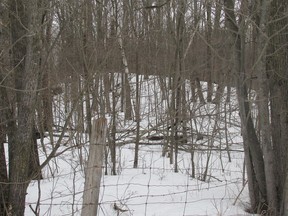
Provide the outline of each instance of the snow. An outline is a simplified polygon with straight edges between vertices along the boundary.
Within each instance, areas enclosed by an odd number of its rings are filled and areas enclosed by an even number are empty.
[[[230,164],[227,157],[224,153],[221,158],[224,165],[224,170],[220,169],[219,160],[219,153],[213,154],[211,166],[209,170],[210,179],[206,182],[191,178],[191,171],[189,165],[189,154],[181,152],[179,155],[179,173],[174,173],[168,158],[161,156],[161,146],[157,145],[145,146],[141,146],[140,151],[140,167],[136,169],[133,168],[133,145],[125,145],[119,149],[118,154],[121,150],[121,164],[118,169],[118,175],[114,176],[109,175],[103,176],[101,187],[99,215],[117,215],[117,213],[113,208],[114,203],[128,211],[120,215],[148,216],[159,215],[175,216],[179,215],[249,215],[244,211],[245,205],[248,200],[246,188],[237,201],[236,198],[242,189],[242,172],[243,160],[242,156],[239,152],[231,153],[232,159]],[[40,215],[80,215],[83,187],[84,189],[84,175],[80,165],[75,157],[70,152],[66,152],[61,158],[57,159],[57,163],[58,171],[41,181],[41,196],[40,201],[41,211]],[[38,181],[34,181],[29,185],[26,203],[35,208],[38,198]],[[26,215],[33,215],[30,209],[26,207]],[[201,169],[201,165],[196,169]]]
[[[122,132],[136,125],[132,122],[123,121],[123,113],[118,113],[118,123],[117,130],[121,133],[117,134],[119,143],[126,141],[128,144],[117,146],[117,176],[110,175],[110,167],[108,167],[108,175],[104,175],[104,168],[102,179],[100,195],[100,204],[98,210],[98,216],[111,216],[115,215],[128,216],[180,216],[213,215],[251,215],[244,211],[249,205],[249,199],[246,181],[243,177],[243,161],[244,157],[237,110],[237,105],[233,100],[229,106],[233,111],[229,117],[229,123],[226,136],[224,128],[224,112],[221,116],[218,127],[217,133],[213,139],[213,148],[208,165],[207,178],[205,182],[201,180],[205,169],[209,153],[207,146],[211,140],[207,135],[212,133],[215,120],[212,114],[217,111],[215,105],[211,104],[196,106],[194,110],[195,116],[201,116],[191,123],[192,128],[198,128],[197,130],[205,135],[203,140],[195,142],[195,152],[194,159],[196,176],[192,179],[191,155],[187,146],[188,151],[179,151],[178,158],[178,173],[174,173],[174,165],[170,164],[168,156],[162,157],[162,147],[163,141],[150,141],[144,138],[152,134],[159,134],[161,130],[152,130],[157,121],[165,114],[167,107],[165,100],[157,107],[150,106],[159,97],[148,97],[156,93],[151,87],[152,83],[143,83],[142,89],[150,102],[142,100],[142,114],[151,113],[141,120],[141,130],[146,131],[142,137],[146,145],[140,145],[138,168],[133,168],[134,150],[135,146],[133,142],[129,143],[129,140],[133,140],[134,134],[125,134],[124,138]],[[89,141],[81,148],[71,148],[52,160],[42,171],[44,179],[39,181],[32,181],[27,191],[25,216],[35,215],[31,209],[35,209],[38,201],[40,208],[39,215],[48,216],[80,215],[85,178],[84,170],[85,162],[88,157]],[[71,140],[68,134],[62,142],[69,144],[61,146],[58,153],[64,150],[76,140]],[[50,139],[45,137],[44,142],[47,152],[51,151]],[[226,147],[226,141],[229,141],[231,161],[229,163]],[[45,155],[42,148],[39,148],[41,161],[45,161]],[[114,205],[125,211],[115,210]],[[219,109],[224,110],[222,104]]]

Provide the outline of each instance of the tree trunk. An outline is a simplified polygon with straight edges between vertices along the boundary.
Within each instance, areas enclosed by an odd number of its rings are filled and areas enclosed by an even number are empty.
[[[207,98],[207,102],[212,102],[213,89],[212,76],[212,69],[213,71],[212,60],[213,56],[212,55],[212,22],[211,17],[212,13],[211,10],[212,4],[211,0],[207,0],[206,3],[206,7],[207,21],[206,28],[207,28],[206,32],[207,48],[206,46],[207,54],[207,58],[206,56],[207,62],[207,72],[206,70],[207,78]]]
[[[139,54],[137,48],[136,51],[136,55],[135,53],[136,59],[135,58],[136,70],[136,98],[135,111],[136,129],[136,134],[134,158],[134,162],[133,167],[136,168],[138,167],[139,151],[140,134],[140,130],[141,114],[141,86],[139,78]]]
[[[288,190],[287,186],[288,172],[287,167],[288,169],[288,150],[287,146],[288,140],[288,117],[287,113],[288,107],[288,93],[287,89],[288,83],[288,75],[287,71],[288,65],[288,52],[287,48],[288,34],[288,25],[287,27],[288,19],[287,14],[288,6],[288,2],[284,0],[272,0],[269,6],[268,23],[267,27],[268,29],[267,33],[269,40],[267,51],[267,58],[266,65],[268,74],[270,81],[271,121],[273,150],[275,161],[275,175],[277,191],[277,206],[279,215],[288,215]]]
[[[117,113],[116,109],[117,97],[116,98],[117,89],[115,86],[114,75],[112,75],[111,80],[112,85],[113,83],[112,90],[112,110],[111,126],[111,138],[109,144],[110,151],[111,155],[111,159],[112,167],[111,173],[112,175],[116,175],[116,121]]]
[[[7,89],[2,87],[0,87],[0,116],[1,114],[0,121],[2,125],[4,122],[8,122],[2,126],[0,126],[0,161],[0,204],[0,215],[3,216],[9,215],[8,214],[9,201],[8,203],[9,195],[9,184],[8,173],[7,171],[8,169],[6,161],[5,154],[4,143],[8,141],[6,141],[6,135],[8,138],[10,144],[13,136],[14,136],[15,128],[15,123],[14,118],[13,105],[9,104],[8,102],[8,98]],[[3,78],[1,68],[0,71],[0,80],[4,80]]]
[[[42,7],[46,11],[42,18],[41,27],[41,43],[42,47],[41,51],[40,69],[41,67],[40,74],[40,87],[44,89],[40,94],[40,99],[42,103],[39,107],[39,113],[40,117],[39,128],[40,132],[43,133],[43,131],[52,131],[53,123],[53,116],[52,101],[53,99],[52,88],[57,86],[51,86],[52,81],[51,80],[51,65],[53,64],[51,60],[51,37],[53,18],[53,13],[49,10],[51,1],[41,1]]]
[[[225,9],[224,9],[226,21],[226,24],[230,32],[231,36],[234,46],[233,63],[234,67],[233,70],[237,78],[236,83],[236,87],[239,107],[241,122],[241,126],[243,137],[243,139],[247,142],[256,179],[259,187],[260,195],[260,202],[268,203],[267,202],[266,179],[265,175],[264,164],[263,156],[259,141],[257,137],[254,125],[252,120],[248,97],[248,92],[246,84],[246,80],[244,66],[244,45],[243,40],[245,36],[244,32],[244,28],[242,26],[238,27],[234,11],[234,0],[225,0],[224,3]],[[257,205],[260,205],[260,213],[263,206],[264,207],[263,203],[257,203]],[[253,182],[248,182],[249,184],[253,184]],[[247,152],[246,155],[250,155]],[[252,200],[251,203],[255,203]]]
[[[9,203],[11,207],[10,212],[13,216],[24,216],[26,191],[30,181],[29,173],[30,155],[33,148],[33,141],[32,136],[33,132],[36,95],[38,76],[37,70],[39,61],[35,47],[36,40],[34,38],[35,32],[41,23],[37,23],[37,1],[31,1],[15,0],[10,2],[11,18],[11,35],[13,47],[12,50],[13,54],[13,64],[16,75],[17,86],[21,91],[18,92],[17,103],[18,108],[17,119],[17,128],[15,132],[15,139],[9,142]]]
[[[6,163],[5,154],[4,143],[6,140],[6,134],[4,131],[4,127],[2,126],[0,126],[0,214],[1,216],[5,216],[6,214],[6,209],[8,208],[7,203],[7,197],[8,199],[7,193],[8,195],[7,184],[8,180]]]
[[[175,106],[175,133],[171,135],[175,137],[175,159],[174,172],[178,172],[178,152],[180,141],[178,137],[179,129],[180,124],[181,124],[183,113],[182,114],[183,109],[181,107],[182,103],[180,102],[185,99],[183,99],[184,95],[182,95],[182,84],[183,80],[182,76],[184,71],[185,71],[184,66],[184,44],[183,39],[184,41],[185,19],[186,7],[185,2],[186,1],[182,0],[179,3],[179,7],[177,11],[176,32],[176,41],[175,62],[175,72],[176,74],[174,82],[176,84],[174,89],[172,90],[176,91]]]
[[[84,15],[83,46],[83,66],[84,76],[85,102],[86,120],[87,128],[86,130],[90,137],[91,135],[91,129],[92,125],[91,121],[92,117],[91,108],[91,98],[90,100],[91,91],[90,91],[92,83],[93,75],[94,64],[93,51],[95,44],[94,45],[93,30],[93,4],[91,0],[87,0],[89,1],[85,1],[84,11]]]
[[[4,71],[4,67],[0,67],[0,78],[1,82],[0,91],[0,215],[2,216],[6,216],[7,211],[8,207],[8,189],[8,183],[7,185],[8,179],[7,166],[6,162],[5,153],[4,143],[6,142],[7,129],[6,124],[7,118],[7,114],[9,111],[9,107],[8,102],[6,99],[7,93],[7,89],[1,86],[6,86],[6,83],[4,81],[5,72]],[[1,24],[0,31],[0,49],[3,51],[6,47],[4,42],[8,39],[8,35],[4,34],[3,35],[4,29]],[[0,22],[2,22],[3,23],[5,19],[3,11],[6,10],[7,12],[7,8],[0,4]],[[4,62],[8,60],[4,56],[3,52],[0,56],[0,64],[5,66]]]
[[[263,34],[267,31],[263,27],[266,22],[266,17],[268,5],[268,2],[264,0],[259,7],[261,7],[259,18],[259,24],[256,28],[260,30],[255,32],[259,33],[256,38],[257,38],[256,45],[257,43],[256,52],[256,57],[257,61],[254,66],[257,72],[257,76],[259,80],[259,86],[260,86],[258,94],[259,96],[259,107],[258,109],[260,114],[259,119],[260,136],[263,152],[264,161],[265,167],[265,171],[267,191],[268,211],[270,215],[276,215],[278,210],[277,205],[279,201],[277,195],[276,181],[275,174],[276,167],[274,155],[273,148],[271,140],[271,130],[269,104],[269,80],[265,66],[266,56],[261,53],[266,53],[267,41],[265,40],[266,36]]]

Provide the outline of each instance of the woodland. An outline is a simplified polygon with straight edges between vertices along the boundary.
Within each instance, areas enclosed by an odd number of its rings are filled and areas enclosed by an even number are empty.
[[[44,177],[41,171],[55,158],[61,156],[64,140],[67,136],[68,131],[73,131],[78,143],[74,145],[65,143],[66,149],[81,148],[83,134],[87,135],[87,140],[91,139],[93,117],[100,118],[108,115],[111,120],[107,133],[107,140],[111,162],[110,175],[117,175],[116,158],[117,138],[117,115],[124,112],[123,121],[135,121],[135,143],[133,168],[139,167],[138,152],[142,134],[140,124],[142,119],[150,113],[141,113],[141,82],[152,76],[157,77],[161,94],[154,106],[158,106],[164,99],[168,103],[164,119],[157,118],[155,127],[163,128],[171,134],[163,148],[163,156],[168,155],[175,172],[178,172],[178,153],[191,138],[187,131],[192,130],[190,122],[194,120],[192,104],[207,104],[220,105],[232,103],[231,94],[235,88],[244,151],[246,175],[250,202],[247,212],[268,215],[288,215],[288,148],[288,0],[83,0],[1,0],[0,7],[0,216],[23,216],[25,211],[25,200],[29,183],[36,180],[41,181]],[[46,159],[39,161],[38,147],[46,153]],[[152,140],[164,139],[158,134],[148,137]],[[60,94],[63,98],[63,104],[57,104],[56,99]],[[203,139],[202,134],[196,133],[194,139]],[[61,107],[61,113],[54,112],[56,106]],[[43,138],[49,138],[49,144],[43,142]],[[59,114],[63,117],[60,123]],[[51,151],[45,152],[49,146]],[[205,174],[202,179],[206,182]]]

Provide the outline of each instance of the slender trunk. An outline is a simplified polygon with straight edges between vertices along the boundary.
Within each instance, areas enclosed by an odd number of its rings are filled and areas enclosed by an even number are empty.
[[[199,78],[196,78],[197,93],[197,95],[199,98],[199,100],[201,104],[205,104],[205,98],[204,100],[203,92],[200,80]]]
[[[138,157],[139,151],[140,133],[140,120],[141,122],[140,115],[140,102],[139,85],[139,76],[137,73],[136,78],[136,105],[135,109],[136,125],[136,138],[135,142],[134,159],[134,163],[133,167],[136,168],[138,167]]]
[[[83,40],[83,62],[84,78],[85,100],[86,122],[87,126],[87,130],[86,130],[89,136],[91,136],[92,121],[91,102],[90,96],[91,94],[91,81],[93,76],[92,73],[94,66],[94,58],[92,61],[93,52],[92,50],[95,45],[94,43],[92,30],[93,30],[93,14],[92,8],[93,10],[93,5],[91,0],[87,0],[86,2],[85,0],[84,15],[84,28],[83,33],[84,31]]]
[[[206,4],[207,23],[206,37],[207,43],[207,48],[206,46],[207,52],[207,83],[208,87],[207,92],[207,102],[212,102],[213,89],[212,76],[212,68],[213,70],[212,61],[212,29],[211,10],[211,0],[208,0]]]
[[[7,215],[8,205],[8,180],[7,165],[6,161],[4,143],[6,142],[7,128],[6,124],[4,124],[7,120],[7,113],[9,112],[8,107],[9,107],[7,103],[7,93],[5,88],[1,87],[0,88],[0,214],[1,216],[5,216]],[[3,80],[2,72],[3,72],[0,68],[0,80]]]
[[[169,137],[170,145],[169,154],[169,158],[170,164],[173,164],[174,162],[174,154],[175,142],[175,138],[177,127],[177,123],[179,123],[175,121],[176,104],[176,94],[175,89],[177,88],[173,88],[171,95],[170,104],[170,130]],[[174,86],[176,87],[176,84],[174,83],[178,82],[174,79],[172,79],[173,85]]]
[[[196,82],[192,74],[190,77],[190,82],[191,94],[191,98],[192,102],[196,102],[197,101],[196,94]]]
[[[114,76],[112,76],[111,79],[112,79],[111,81],[113,85],[112,94],[112,111],[111,128],[111,137],[109,145],[110,150],[111,154],[112,169],[111,173],[113,174],[111,175],[116,175],[116,117],[117,113],[116,112],[116,91],[117,91],[114,84]]]
[[[131,93],[131,89],[129,80],[128,76],[130,72],[129,71],[127,59],[123,44],[123,40],[121,34],[119,27],[120,29],[119,25],[117,29],[118,39],[118,43],[120,48],[122,60],[122,62],[124,69],[124,73],[122,77],[122,93],[123,91],[122,97],[124,101],[125,99],[125,110],[123,110],[125,113],[125,119],[130,120],[132,120],[132,112]]]
[[[178,153],[180,142],[179,135],[179,130],[181,119],[181,88],[181,79],[182,78],[178,77],[176,83],[177,83],[176,92],[175,110],[175,124],[174,122],[175,128],[175,133],[171,135],[174,136],[175,144],[175,157],[174,168],[174,172],[177,173],[178,171]],[[179,73],[176,74],[178,74],[181,73],[179,70]],[[181,64],[180,61],[179,63]]]
[[[42,32],[41,43],[42,47],[41,51],[41,57],[40,66],[41,70],[40,77],[40,87],[45,89],[40,96],[42,102],[39,114],[42,114],[40,121],[39,126],[42,126],[39,129],[42,134],[44,130],[45,131],[52,131],[53,123],[53,118],[52,99],[53,99],[51,81],[51,64],[52,66],[50,54],[51,55],[49,50],[51,45],[51,36],[53,19],[52,12],[48,9],[50,2],[48,1],[42,1],[42,7],[46,9],[45,13],[42,20],[41,27]]]
[[[1,215],[5,216],[7,214],[5,213],[8,208],[8,204],[7,200],[8,198],[7,194],[8,194],[7,186],[8,180],[6,162],[5,155],[4,144],[6,137],[6,135],[4,131],[4,127],[2,126],[0,126],[0,215],[3,216]]]
[[[133,167],[136,168],[138,167],[138,157],[139,151],[140,133],[140,126],[141,116],[140,109],[141,111],[140,102],[140,98],[141,100],[140,93],[141,93],[139,75],[139,66],[138,51],[136,51],[136,89],[136,102],[135,109],[136,127],[136,135],[135,146],[134,159],[134,163]]]
[[[104,74],[103,78],[104,88],[104,95],[105,99],[106,111],[107,113],[111,113],[111,107],[110,98],[110,94],[109,94],[111,91],[111,82],[109,76],[109,74]],[[112,75],[113,77],[113,74]]]
[[[128,78],[128,74],[125,73],[124,76],[125,82],[124,86],[125,96],[125,119],[128,120],[132,120],[133,116],[132,111],[133,111],[133,107],[131,101],[131,91],[130,82]]]
[[[223,96],[224,90],[224,85],[226,84],[222,83],[218,83],[217,92],[216,90],[215,97],[212,102],[215,104],[220,104],[222,96]]]
[[[247,141],[243,136],[243,141],[245,160],[245,165],[247,174],[247,178],[249,183],[248,186],[250,202],[250,207],[249,211],[252,212],[257,212],[257,209],[260,202],[259,189],[255,175],[254,169],[249,148]]]

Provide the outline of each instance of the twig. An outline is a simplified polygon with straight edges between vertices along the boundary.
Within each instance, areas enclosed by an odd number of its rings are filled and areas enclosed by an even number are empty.
[[[234,205],[235,205],[240,196],[244,189],[248,181],[247,179],[243,186],[241,190],[237,196],[233,204]]]

